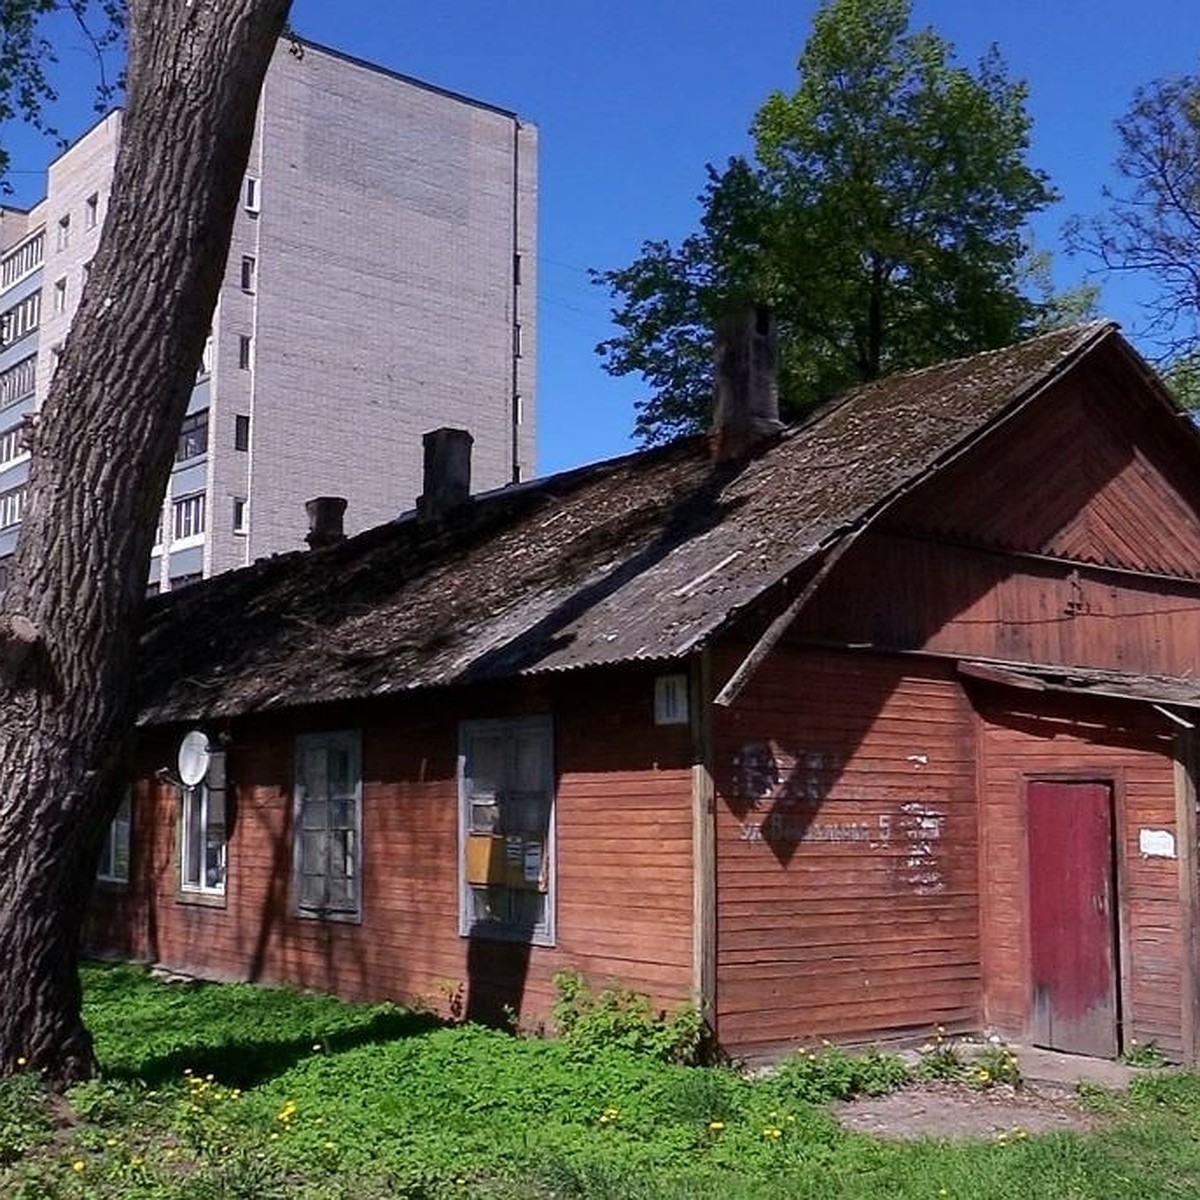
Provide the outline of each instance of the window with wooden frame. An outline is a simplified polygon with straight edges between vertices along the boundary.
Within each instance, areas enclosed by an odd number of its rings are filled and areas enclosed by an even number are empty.
[[[97,879],[108,884],[125,884],[129,882],[132,800],[130,791],[126,789],[116,813],[111,821],[102,847],[97,873]]]
[[[226,889],[227,842],[225,751],[211,748],[205,779],[194,785],[180,787],[180,891],[200,896],[223,897]]]
[[[460,934],[528,941],[544,945],[553,944],[555,903],[553,729],[550,717],[466,721],[460,726],[459,749],[460,833]]]
[[[296,912],[302,916],[340,920],[358,920],[361,916],[361,739],[357,730],[303,735],[297,738],[295,774],[294,821],[294,878]]]

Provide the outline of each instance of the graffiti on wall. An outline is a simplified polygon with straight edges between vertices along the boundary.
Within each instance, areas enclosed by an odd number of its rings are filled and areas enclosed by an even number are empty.
[[[821,806],[831,793],[844,765],[839,755],[816,751],[786,751],[775,743],[758,741],[745,743],[735,755],[732,765],[732,789],[735,809],[741,817],[739,836],[742,842],[768,845],[777,852],[804,844],[859,844],[869,852],[885,853],[901,886],[917,895],[935,895],[947,887],[938,854],[947,815],[933,803],[906,789],[903,795],[883,798],[877,793],[857,796],[840,787],[835,798],[840,803],[851,802],[876,812],[851,820],[820,820]],[[928,764],[927,754],[914,753],[905,758],[915,775]]]

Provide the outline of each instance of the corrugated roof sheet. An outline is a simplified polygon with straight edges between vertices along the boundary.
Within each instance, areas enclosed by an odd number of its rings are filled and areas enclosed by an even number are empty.
[[[1005,349],[885,379],[853,390],[738,467],[713,467],[703,438],[631,455],[480,497],[452,520],[428,525],[407,517],[369,531],[330,549],[279,556],[152,601],[148,609],[139,682],[142,723],[192,720],[557,669],[680,656],[712,635],[758,597],[1025,400],[1114,329],[1100,323],[1054,332]]]

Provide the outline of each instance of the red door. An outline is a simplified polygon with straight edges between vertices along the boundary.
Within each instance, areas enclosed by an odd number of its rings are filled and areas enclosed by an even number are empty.
[[[1029,781],[1027,794],[1032,985],[1032,1043],[1058,1050],[1113,1059],[1119,1053],[1116,975],[1116,939],[1111,789],[1107,784]]]

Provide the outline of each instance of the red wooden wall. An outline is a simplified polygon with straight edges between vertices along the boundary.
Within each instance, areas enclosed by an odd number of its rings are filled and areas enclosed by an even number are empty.
[[[1183,953],[1178,858],[1143,856],[1138,833],[1144,828],[1177,834],[1172,736],[1166,721],[1147,706],[1031,696],[1026,693],[982,688],[980,749],[982,930],[986,1022],[1017,1038],[1025,1036],[1030,1020],[1028,853],[1024,783],[1030,778],[1070,778],[1112,782],[1115,794],[1117,891],[1125,1039],[1155,1040],[1172,1056],[1181,1053],[1181,957]]]
[[[177,894],[175,791],[148,778],[156,766],[173,763],[180,730],[147,741],[134,818],[134,883],[125,891],[98,891],[89,933],[91,948],[157,962],[206,977],[259,979],[333,991],[352,998],[421,998],[445,1013],[455,993],[468,1014],[494,1018],[508,1004],[529,1024],[546,1017],[552,997],[551,976],[566,966],[580,970],[598,985],[617,979],[666,1003],[690,1000],[692,987],[691,744],[688,727],[653,725],[653,675],[631,670],[590,676],[587,689],[570,681],[506,692],[481,689],[399,702],[335,706],[297,716],[241,721],[233,726],[228,770],[238,815],[228,848],[228,884],[222,908],[190,903]],[[462,938],[458,932],[457,721],[546,711],[554,715],[557,786],[557,945],[549,948]],[[302,731],[362,729],[363,785],[363,899],[361,924],[296,918],[290,913],[292,774],[295,736]]]
[[[717,800],[717,1007],[719,1040],[740,1054],[766,1056],[792,1041],[826,1038],[856,1041],[927,1034],[938,1023],[957,1030],[978,1029],[981,1017],[975,784],[971,710],[950,668],[936,662],[781,648],[770,659],[714,729]]]

